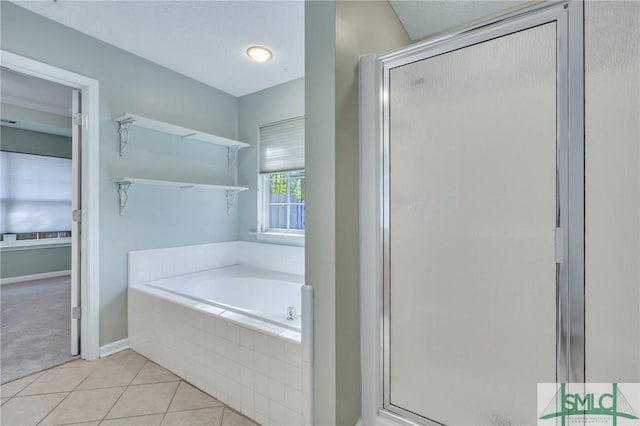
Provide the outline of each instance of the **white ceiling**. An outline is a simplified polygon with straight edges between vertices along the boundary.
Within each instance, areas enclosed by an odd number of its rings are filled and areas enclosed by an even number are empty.
[[[183,0],[161,1],[89,1],[85,0],[29,1],[13,0],[20,6],[211,86],[236,96],[248,94],[304,76],[304,0],[273,1],[261,0],[215,0],[193,1]],[[274,52],[273,60],[259,65],[249,60],[244,51],[251,45],[266,45]]]
[[[38,78],[11,71],[4,69],[0,69],[0,98],[2,102],[29,109],[70,117],[71,111],[72,89],[66,86]]]
[[[475,0],[474,0],[388,0],[412,40],[417,40],[463,24],[530,2],[528,1]]]
[[[3,104],[8,104],[34,111],[38,111],[59,116],[71,117],[72,88],[55,83],[4,69],[0,69],[0,98]],[[0,110],[1,125],[11,127],[65,136],[71,136],[70,126],[60,124],[67,122],[64,120],[55,120],[57,126],[50,122],[42,122],[33,113],[15,115],[7,112],[8,106]]]
[[[140,0],[136,1],[108,0],[11,0],[16,4],[58,22],[235,96],[241,96],[304,76],[304,0]],[[526,3],[520,0],[388,0],[413,41],[417,40]],[[255,44],[268,46],[275,54],[269,63],[258,64],[249,60],[245,53],[248,47]]]

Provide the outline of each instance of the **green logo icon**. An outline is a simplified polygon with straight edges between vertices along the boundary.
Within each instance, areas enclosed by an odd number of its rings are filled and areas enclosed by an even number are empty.
[[[560,425],[565,426],[570,416],[579,417],[592,420],[597,416],[603,416],[606,418],[610,418],[613,426],[617,426],[618,419],[622,418],[632,420],[638,420],[639,418],[626,397],[620,389],[617,383],[612,383],[610,389],[595,391],[585,384],[571,385],[570,388],[581,388],[582,392],[572,392],[567,389],[566,383],[561,383],[559,388],[551,400],[541,414],[539,419],[544,420],[558,417],[561,421]]]

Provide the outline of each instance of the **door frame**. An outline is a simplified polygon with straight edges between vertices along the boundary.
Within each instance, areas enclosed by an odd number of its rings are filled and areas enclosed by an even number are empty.
[[[0,65],[11,70],[81,90],[82,131],[81,136],[82,149],[80,162],[82,173],[81,197],[82,201],[81,217],[82,231],[81,235],[80,284],[81,325],[80,330],[81,349],[80,356],[88,360],[98,359],[99,355],[99,193],[99,86],[98,80],[28,58],[0,49]]]
[[[558,163],[563,162],[565,168],[558,172],[559,195],[564,209],[559,226],[563,230],[564,262],[559,264],[557,319],[557,382],[585,382],[584,311],[584,100],[583,1],[568,0],[541,3],[472,23],[467,26],[385,54],[361,57],[360,66],[360,228],[361,361],[362,423],[374,425],[430,423],[426,419],[404,411],[387,409],[389,401],[384,393],[385,385],[385,336],[384,329],[386,321],[384,274],[385,254],[384,245],[388,238],[388,227],[385,223],[385,154],[388,126],[385,111],[389,68],[490,39],[496,35],[514,32],[513,27],[523,29],[546,22],[557,21],[559,38],[563,42],[558,51],[558,68],[561,72],[557,80],[564,79],[563,89],[558,85],[558,114],[569,126],[558,126],[558,139],[565,141],[564,148],[558,150]]]

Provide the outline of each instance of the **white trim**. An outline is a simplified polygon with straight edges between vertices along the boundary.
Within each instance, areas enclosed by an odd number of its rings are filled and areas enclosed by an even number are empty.
[[[10,251],[26,250],[47,248],[68,247],[71,243],[71,238],[52,238],[48,239],[21,240],[7,241],[0,242],[0,253]]]
[[[291,245],[302,246],[304,247],[305,243],[305,235],[303,234],[286,233],[268,232],[256,232],[256,239],[260,241]]]
[[[303,171],[304,169],[294,170],[286,172],[258,173],[257,182],[257,227],[256,238],[263,241],[284,244],[303,246],[305,245],[305,229],[268,228],[269,220],[269,194],[266,192],[269,187],[269,175],[275,173],[285,173]]]
[[[66,276],[71,274],[71,270],[64,270],[62,271],[58,271],[27,275],[12,277],[4,278],[0,279],[0,286],[5,285],[18,283],[36,280]]]
[[[81,330],[82,358],[90,360],[98,358],[99,354],[99,216],[99,86],[98,80],[11,53],[0,49],[0,64],[17,72],[51,81],[81,90],[83,118],[82,135],[82,157],[81,161],[83,173],[82,198],[83,202],[81,219],[83,226],[81,241],[82,252],[81,267],[81,287],[82,325]]]
[[[382,419],[378,413],[382,403],[382,378],[380,373],[382,362],[380,355],[381,340],[379,331],[381,326],[379,313],[382,254],[381,239],[380,207],[381,203],[378,189],[382,184],[378,166],[382,160],[380,137],[382,98],[376,90],[380,75],[381,65],[375,55],[360,57],[359,74],[360,114],[359,118],[360,182],[360,307],[361,415],[362,423],[368,425],[379,425]]]
[[[100,359],[116,353],[129,349],[129,340],[130,339],[127,338],[112,342],[104,345],[99,348],[99,353]]]

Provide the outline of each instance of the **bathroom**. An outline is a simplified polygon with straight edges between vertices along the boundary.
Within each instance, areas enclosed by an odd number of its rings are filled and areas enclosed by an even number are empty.
[[[366,199],[361,199],[361,126],[359,65],[360,55],[383,54],[435,35],[446,36],[479,18],[500,15],[500,10],[477,15],[465,13],[475,2],[461,2],[453,20],[427,34],[416,32],[406,16],[425,19],[418,9],[400,10],[404,6],[436,5],[449,2],[306,2],[298,11],[302,27],[297,38],[304,55],[303,74],[265,90],[238,97],[216,89],[10,3],[2,3],[2,50],[98,81],[86,99],[94,101],[95,125],[86,131],[96,144],[87,148],[87,184],[94,188],[87,200],[87,260],[98,259],[82,271],[87,289],[83,296],[82,356],[87,362],[129,349],[132,316],[129,260],[157,249],[162,267],[174,275],[238,263],[254,254],[238,248],[267,247],[275,242],[259,239],[258,156],[259,127],[305,116],[304,193],[306,205],[304,250],[291,235],[283,249],[303,258],[304,283],[313,289],[311,316],[301,305],[293,316],[302,315],[301,341],[310,372],[302,387],[308,389],[307,422],[319,425],[382,424],[390,418],[375,414],[386,407],[379,397],[376,360],[371,358],[371,316],[366,317],[376,305],[361,288],[361,278],[367,274],[367,246],[361,246]],[[585,171],[584,324],[585,380],[592,382],[640,382],[640,302],[638,294],[639,259],[638,98],[638,8],[635,2],[584,2]],[[227,148],[191,141],[174,142],[176,137],[131,125],[122,155],[118,118],[128,113],[250,144],[232,156]],[[256,395],[244,397],[240,388],[239,401],[222,401],[260,424],[288,424],[285,410],[258,409]],[[228,198],[223,191],[138,184],[130,179],[160,180],[250,188]],[[211,395],[206,383],[197,384],[199,371],[180,371],[181,365],[169,365],[151,349],[146,356]],[[190,249],[204,244],[208,253],[224,253],[225,261],[173,256],[172,248]],[[167,307],[163,298],[153,312],[163,309],[188,326],[202,324],[178,305]],[[244,337],[255,344],[263,339],[255,324],[245,327]],[[304,349],[304,319],[313,320],[312,339]],[[207,311],[214,328],[226,310],[218,305],[218,312]],[[194,5],[191,26],[208,25]],[[242,332],[232,320],[225,328],[237,337],[242,349]],[[194,345],[200,334],[182,336]],[[413,418],[399,424],[429,423]],[[505,2],[503,9],[525,5]],[[264,253],[255,258],[264,261],[270,258]],[[124,14],[120,26],[130,25]],[[289,316],[287,303],[281,315]],[[144,1],[130,6],[144,8]],[[193,259],[194,266],[180,259]]]

